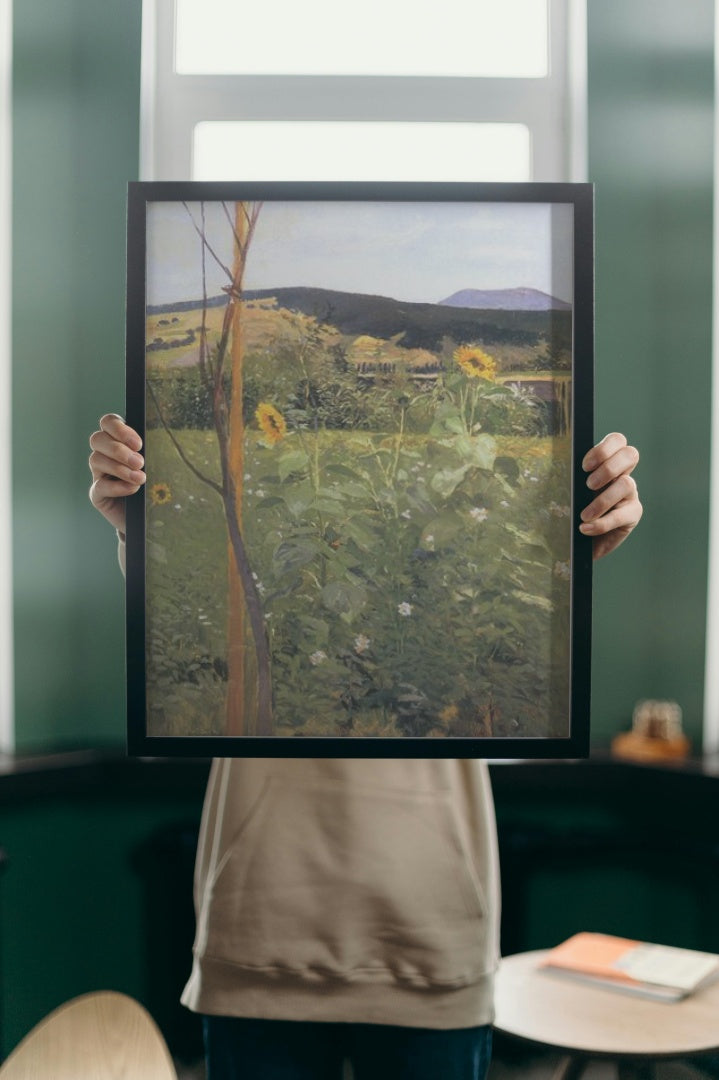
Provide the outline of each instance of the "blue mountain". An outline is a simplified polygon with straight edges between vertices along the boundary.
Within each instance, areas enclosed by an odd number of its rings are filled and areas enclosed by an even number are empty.
[[[486,310],[515,310],[534,311],[571,310],[571,304],[532,288],[520,287],[518,288],[493,290],[465,289],[459,291],[439,302],[445,306]]]

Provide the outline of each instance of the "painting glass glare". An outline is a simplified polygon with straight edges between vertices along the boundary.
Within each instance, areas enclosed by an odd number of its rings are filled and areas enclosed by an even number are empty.
[[[571,709],[574,251],[575,209],[571,201],[319,199],[147,199],[144,256],[144,399],[147,482],[144,511],[144,721],[149,739],[278,740],[290,756],[298,743],[335,740],[338,755],[365,741],[426,746],[430,755],[463,739],[481,743],[568,739]]]

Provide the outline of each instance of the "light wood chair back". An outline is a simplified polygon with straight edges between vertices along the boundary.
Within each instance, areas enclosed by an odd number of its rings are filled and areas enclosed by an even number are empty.
[[[0,1067],[0,1080],[177,1080],[177,1074],[162,1034],[148,1012],[132,998],[118,992],[102,991],[84,995],[67,1002],[48,1015],[25,1037]]]

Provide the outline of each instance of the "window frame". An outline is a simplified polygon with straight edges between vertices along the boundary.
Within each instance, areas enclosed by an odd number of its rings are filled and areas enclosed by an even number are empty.
[[[142,66],[140,179],[146,180],[185,180],[193,177],[192,152],[194,127],[204,120],[301,120],[520,123],[530,128],[532,181],[582,181],[586,179],[585,127],[586,101],[586,0],[549,0],[549,74],[543,78],[458,78],[446,77],[179,75],[174,72],[174,0],[144,0]]]

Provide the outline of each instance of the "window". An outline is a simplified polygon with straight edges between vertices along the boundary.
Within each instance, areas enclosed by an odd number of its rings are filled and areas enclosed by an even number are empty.
[[[244,4],[239,0],[145,0],[143,30],[143,98],[141,170],[143,179],[200,179],[545,180],[584,179],[582,129],[585,40],[583,0],[445,0],[363,0],[363,4],[338,4],[332,0],[279,0],[271,5]]]
[[[337,4],[335,0],[275,0],[271,6],[216,0],[176,0],[175,47],[175,69],[178,74],[417,76],[442,76],[540,78],[548,74],[548,13],[546,0],[477,0],[443,0],[440,17],[435,0],[363,0],[363,4]],[[240,42],[251,42],[251,47],[241,47]]]
[[[366,121],[204,121],[195,126],[192,148],[192,176],[198,180],[269,180],[277,178],[300,181],[321,179],[371,181],[385,180],[410,181],[417,178],[417,161],[422,161],[422,179],[433,181],[470,180],[480,175],[485,180],[528,180],[530,175],[530,132],[524,124],[491,124]]]

